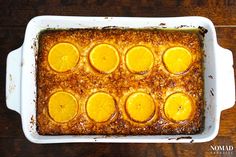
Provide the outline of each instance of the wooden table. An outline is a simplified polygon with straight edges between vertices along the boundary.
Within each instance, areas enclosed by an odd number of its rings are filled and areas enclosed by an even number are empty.
[[[198,15],[210,18],[215,24],[217,33],[218,41],[222,46],[231,50],[234,52],[234,62],[236,62],[236,0],[220,0],[216,1],[212,0],[174,0],[170,1],[138,0],[134,1],[124,0],[87,0],[78,1],[70,0],[0,0],[0,60],[1,68],[0,87],[0,99],[1,103],[0,112],[0,156],[47,156],[51,157],[56,156],[78,156],[82,157],[89,156],[120,156],[141,157],[164,156],[173,157],[178,156],[182,157],[205,156],[236,156],[236,106],[228,110],[222,112],[219,134],[215,139],[210,142],[198,144],[108,144],[61,144],[39,145],[30,143],[24,136],[21,125],[21,118],[19,114],[6,108],[5,97],[5,81],[6,57],[10,51],[21,46],[23,42],[26,25],[31,18],[35,16],[48,14],[53,15],[102,16],[145,16],[156,17],[177,16]],[[223,154],[216,154],[211,150],[211,146],[218,146],[229,145],[234,146],[234,152]]]

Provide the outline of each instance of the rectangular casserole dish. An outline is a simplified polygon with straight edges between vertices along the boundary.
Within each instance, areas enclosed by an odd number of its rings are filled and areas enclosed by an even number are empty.
[[[74,17],[52,16],[40,16],[32,19],[27,26],[23,45],[9,54],[7,59],[6,90],[6,95],[7,107],[18,112],[22,117],[22,125],[25,135],[31,142],[38,143],[55,143],[78,142],[120,142],[124,143],[128,142],[137,143],[177,143],[200,142],[205,142],[214,138],[217,134],[219,129],[220,115],[221,111],[233,106],[235,101],[235,92],[233,64],[233,60],[232,53],[228,50],[221,47],[217,44],[215,28],[211,21],[202,17],[186,17],[164,18],[139,18],[117,17]],[[161,28],[166,29],[173,28],[177,29],[194,28],[203,27],[209,31],[205,34],[204,43],[205,56],[204,63],[205,70],[204,73],[204,80],[205,114],[204,127],[201,133],[194,135],[161,135],[129,136],[113,136],[91,135],[73,135],[45,136],[39,135],[36,130],[36,98],[37,94],[36,85],[36,65],[38,45],[38,35],[42,30],[50,28],[51,29],[89,28],[97,28],[110,27],[112,26],[126,28]]]

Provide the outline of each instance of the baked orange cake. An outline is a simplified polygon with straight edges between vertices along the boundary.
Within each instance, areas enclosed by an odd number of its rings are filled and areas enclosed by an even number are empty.
[[[204,83],[203,76],[203,36],[200,30],[196,29],[191,30],[177,29],[173,30],[153,29],[120,29],[116,28],[98,29],[92,29],[50,30],[43,30],[39,36],[39,46],[37,60],[37,130],[40,135],[58,135],[62,134],[81,135],[91,134],[112,135],[147,135],[170,134],[195,134],[201,131],[203,124],[204,103],[203,90]]]

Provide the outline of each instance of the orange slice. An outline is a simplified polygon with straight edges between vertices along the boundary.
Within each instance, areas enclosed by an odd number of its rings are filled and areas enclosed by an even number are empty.
[[[116,109],[115,105],[115,101],[113,97],[110,95],[104,92],[98,92],[89,97],[89,98],[87,102],[86,108],[88,116],[93,120],[96,122],[105,122],[109,120],[112,116],[114,113]]]
[[[59,43],[54,46],[53,46],[49,52],[48,56],[48,60],[50,67],[54,70],[58,72],[64,72],[69,70],[74,67],[77,63],[79,59],[79,54],[78,50],[73,44],[67,43]]]
[[[166,116],[171,120],[176,121],[176,122],[185,120],[189,119],[190,115],[192,114],[193,108],[193,103],[190,97],[187,95],[183,93],[175,93],[171,95],[167,98],[167,99],[164,106],[164,111]]]
[[[155,104],[152,97],[149,95],[145,93],[141,92],[137,92],[132,94],[127,98],[126,103],[126,107],[125,105],[126,111],[131,119],[137,122],[145,122],[149,120],[153,115],[155,110]]]
[[[131,72],[136,73],[142,74],[148,72],[152,67],[154,63],[154,57],[151,51],[147,48],[143,46],[136,46],[132,48],[126,53],[126,57],[125,59],[127,67]]]
[[[163,56],[163,61],[166,67],[170,73],[177,74],[185,72],[190,66],[192,62],[192,56],[190,52],[186,49],[182,47],[174,47],[167,49]]]
[[[77,113],[78,107],[77,101],[75,97],[71,94],[67,92],[60,91],[55,93],[50,97],[48,105],[49,113],[49,114],[52,118],[54,120],[57,122],[65,122],[69,121],[74,118]]]
[[[117,67],[119,64],[120,60],[119,55],[116,49],[112,46],[108,44],[100,44],[96,46],[91,50],[91,51],[89,55],[89,59],[92,66],[94,68],[98,71],[104,73],[110,73],[114,71]]]

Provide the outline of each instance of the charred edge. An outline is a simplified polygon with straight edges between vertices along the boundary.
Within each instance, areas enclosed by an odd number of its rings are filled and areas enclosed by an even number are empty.
[[[35,125],[36,120],[34,118],[32,114],[30,121],[31,127],[32,129],[33,125]]]
[[[175,140],[177,138],[168,138],[168,140]]]
[[[213,76],[211,75],[209,75],[208,78],[213,79]]]
[[[209,31],[207,29],[201,26],[199,26],[198,28],[200,31],[200,33],[204,38],[205,34]]]
[[[176,27],[178,30],[178,28],[189,27],[188,25],[181,25]]]
[[[168,138],[168,140],[174,140],[187,139],[192,139],[190,142],[193,141],[193,140],[191,136],[181,136],[183,137],[172,138]]]
[[[160,23],[159,26],[165,26],[167,24],[165,23]]]
[[[124,27],[112,26],[106,26],[101,28],[102,29],[119,29],[117,28],[121,29]]]
[[[205,120],[206,118],[204,114],[205,110],[202,112],[202,117],[201,121],[202,119],[200,128],[199,133],[202,133],[204,131],[205,127],[204,128],[205,124]]]
[[[192,137],[190,136],[182,136],[184,137],[180,137],[176,138],[176,140],[185,139],[192,139]]]
[[[210,90],[211,95],[214,96],[214,89],[212,87]]]
[[[42,54],[40,54],[41,50],[41,48],[40,46],[37,50],[37,53],[35,53],[35,74],[34,72],[36,83],[36,93],[34,92],[35,97],[36,95],[36,99],[34,99],[34,100],[36,107],[36,132],[38,132],[41,136],[41,133],[39,127],[39,123],[37,119],[38,119],[38,105],[37,107],[38,101],[38,85],[39,79],[38,81],[39,76],[38,78],[39,73],[38,70],[39,72],[38,65],[37,67],[40,57],[38,56]],[[36,38],[35,40],[35,44],[36,42],[36,40],[37,40],[38,44],[39,46],[41,41],[42,41],[41,39],[44,33],[48,33],[47,32],[52,30],[50,29],[51,30],[47,29],[45,30],[40,31],[37,37],[37,39]],[[36,45],[35,46],[34,48],[36,49]]]

